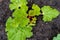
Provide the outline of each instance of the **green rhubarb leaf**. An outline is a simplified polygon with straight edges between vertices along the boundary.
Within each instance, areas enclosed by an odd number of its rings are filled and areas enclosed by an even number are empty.
[[[27,26],[23,28],[19,26],[20,27],[14,28],[12,29],[11,27],[9,31],[8,29],[7,36],[8,34],[8,40],[26,40],[26,38],[29,38],[33,35],[31,31],[32,29],[32,27],[30,25],[29,27]]]
[[[27,12],[28,8],[28,6],[24,5],[23,6],[22,4],[21,9],[23,12]]]
[[[27,3],[27,1],[25,0],[10,0],[11,2],[11,4],[9,6],[11,10],[18,9],[20,7],[22,7],[22,5],[26,5]]]
[[[22,30],[26,36],[26,38],[30,38],[33,34],[31,31],[32,27],[30,25],[28,29],[27,27],[23,29],[25,29],[26,30]],[[31,29],[30,30],[30,28],[31,28]]]
[[[9,17],[6,23],[6,31],[10,30],[10,27],[12,29],[18,27],[19,23],[19,22],[16,21],[10,17]]]
[[[60,34],[58,34],[57,37],[53,37],[53,40],[60,40]]]
[[[18,19],[12,19],[10,16],[6,23],[7,28],[8,27],[12,26],[13,27],[18,27],[19,23],[20,23]]]
[[[18,27],[19,24],[21,27],[27,26],[25,25],[28,25],[29,21],[30,22],[28,18],[22,18],[24,17],[18,18],[16,18],[12,19],[11,17],[7,20],[6,24],[7,28],[10,27]]]
[[[43,13],[43,20],[44,22],[48,21],[52,21],[54,17],[55,18],[59,15],[59,11],[56,9],[54,9],[49,6],[45,6],[41,8],[41,9]]]
[[[28,25],[29,22],[30,22],[28,18],[22,18],[22,20],[20,21],[21,22],[20,24],[20,26],[24,27],[25,26]],[[22,21],[22,22],[21,21]]]
[[[26,38],[29,38],[34,34],[30,31],[25,31],[27,32],[24,31],[26,35]]]
[[[28,16],[26,12],[22,9],[18,9],[14,11],[12,15],[13,17],[18,18],[25,17],[26,18]]]
[[[39,16],[40,14],[40,9],[38,5],[34,4],[33,3],[32,10],[29,11],[29,15],[32,16]]]
[[[37,12],[37,10],[40,11],[40,7],[38,5],[34,4],[32,5],[32,9],[36,10]]]

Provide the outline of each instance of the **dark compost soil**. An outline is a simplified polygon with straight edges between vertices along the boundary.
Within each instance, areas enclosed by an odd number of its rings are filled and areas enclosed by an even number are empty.
[[[58,34],[59,32],[60,34],[60,14],[57,18],[50,22],[43,23],[45,22],[42,21],[42,16],[37,17],[38,21],[37,19],[37,23],[36,26],[32,29],[34,30],[32,30],[34,34],[31,38],[27,39],[28,40],[52,40],[52,38]],[[6,32],[5,31],[5,26],[6,20],[7,20],[10,15],[11,17],[12,12],[10,11],[9,6],[10,0],[0,0],[0,40],[7,40]],[[58,9],[60,12],[60,0],[28,0],[29,4],[28,5],[30,9],[32,7],[30,6],[34,3],[40,6],[41,7],[45,5],[49,5],[54,8]]]

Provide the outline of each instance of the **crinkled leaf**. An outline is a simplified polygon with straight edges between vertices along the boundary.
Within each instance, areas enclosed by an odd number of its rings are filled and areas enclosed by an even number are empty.
[[[26,5],[27,3],[27,1],[25,0],[11,0],[11,4],[9,6],[11,10],[15,9],[19,9],[17,8],[22,7],[22,5]]]
[[[6,31],[9,31],[11,27],[11,29],[18,27],[19,22],[16,21],[10,17],[9,17],[6,23]]]
[[[36,10],[37,12],[37,10],[40,11],[40,7],[38,5],[34,4],[32,5],[32,9]]]
[[[27,12],[28,8],[28,6],[24,5],[21,6],[21,10],[22,10],[26,12]]]
[[[20,26],[24,27],[24,26],[28,25],[29,21],[30,22],[28,18],[22,18],[21,22],[22,21],[20,24]]]
[[[26,40],[26,38],[28,38],[32,36],[33,35],[31,31],[32,27],[31,26],[22,28],[23,27],[18,26],[20,27],[14,28],[12,29],[11,27],[9,31],[8,29],[7,36],[8,34],[8,40]]]
[[[57,37],[53,37],[53,40],[60,40],[60,34],[58,34]]]
[[[29,11],[29,15],[32,16],[39,16],[40,14],[40,9],[38,5],[33,4],[32,8],[33,9]]]
[[[52,19],[57,17],[59,15],[59,11],[56,9],[54,9],[49,6],[43,6],[45,7],[41,7],[43,8],[41,9],[43,13],[43,19],[45,22],[48,21],[52,21]]]
[[[12,19],[10,16],[6,23],[6,26],[9,27],[18,27],[19,23],[20,23],[18,19]]]
[[[18,18],[25,17],[26,18],[27,17],[27,13],[23,10],[22,9],[18,9],[14,11],[12,15],[13,17]]]

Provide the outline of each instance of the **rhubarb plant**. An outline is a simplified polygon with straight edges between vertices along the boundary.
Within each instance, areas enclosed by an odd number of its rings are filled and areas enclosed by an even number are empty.
[[[13,12],[12,17],[9,17],[6,23],[6,32],[7,32],[7,37],[8,37],[8,40],[26,40],[26,38],[28,38],[31,37],[33,34],[31,31],[32,30],[32,26],[28,25],[29,22],[30,22],[29,18],[27,18],[28,15],[27,15],[27,13],[26,13],[28,9],[28,7],[26,5],[27,4],[27,1],[26,0],[10,0],[11,1],[11,4],[9,6],[10,7],[10,10],[16,10]],[[19,8],[19,7],[21,7]],[[13,18],[12,18],[13,17]]]
[[[7,22],[6,22],[6,30],[5,30],[7,33],[8,40],[26,40],[26,38],[30,38],[33,35],[33,32],[31,32],[32,31],[33,26],[35,26],[36,24],[37,19],[36,16],[38,16],[42,14],[43,15],[43,20],[45,23],[46,21],[52,21],[53,18],[56,18],[59,15],[59,11],[50,7],[50,6],[45,6],[40,9],[40,7],[38,5],[34,4],[32,5],[32,9],[28,11],[28,7],[27,4],[28,4],[27,0],[10,0],[11,3],[10,3],[9,7],[12,12],[14,10],[14,12],[12,13],[12,17],[11,16],[7,19]],[[40,11],[42,11],[42,13]],[[27,12],[28,11],[28,12]]]
[[[31,13],[29,12],[29,13],[26,12],[28,11],[28,7],[27,4],[28,3],[27,0],[10,0],[11,4],[9,5],[10,10],[12,10],[13,11],[14,10],[14,12],[12,13],[12,17],[10,17],[7,19],[7,22],[6,22],[6,32],[7,32],[7,37],[8,37],[8,40],[26,40],[26,38],[30,38],[33,35],[33,32],[30,31],[32,30],[32,26],[35,26],[36,22],[37,19],[36,18],[35,15],[39,15],[40,8],[36,5],[35,4],[32,6],[33,12],[32,12]],[[33,16],[30,15],[28,14],[33,14]],[[35,9],[36,7],[37,9]],[[34,6],[36,6],[34,7]],[[39,9],[39,10],[38,9]],[[36,12],[36,13],[35,13]],[[29,18],[30,17],[30,18]]]

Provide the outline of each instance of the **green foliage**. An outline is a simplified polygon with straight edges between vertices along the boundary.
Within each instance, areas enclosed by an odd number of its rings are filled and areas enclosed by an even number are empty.
[[[53,40],[60,40],[60,34],[57,34],[57,37],[53,37]]]
[[[51,21],[59,15],[59,11],[56,9],[54,9],[49,6],[43,6],[41,9],[37,6],[39,5],[33,4],[32,9],[33,10],[29,10],[29,15],[32,16],[37,16],[41,15],[41,12],[39,11],[42,11],[43,19],[44,22]]]
[[[27,1],[25,0],[10,0],[11,4],[9,6],[11,10],[15,9],[19,9],[18,8],[23,6],[23,4],[26,9],[28,7],[25,7],[27,3]]]
[[[26,38],[30,38],[33,34],[31,31],[32,30],[32,25],[29,25],[30,22],[30,19],[26,17],[29,15],[27,14],[28,7],[26,5],[27,4],[27,1],[26,0],[10,0],[11,1],[11,4],[9,6],[10,7],[10,10],[16,10],[13,12],[12,17],[9,17],[6,23],[6,32],[7,32],[8,40],[26,40]],[[20,7],[20,8],[19,7]],[[13,17],[13,18],[12,18]]]
[[[12,27],[14,28],[10,27],[7,34],[8,36],[8,40],[26,40],[26,36],[28,38],[32,36],[33,35],[31,31],[32,29],[33,28],[29,26],[28,28],[27,26],[23,28],[23,27],[18,26],[17,28]]]
[[[43,20],[44,22],[49,21],[53,21],[51,20],[55,18],[59,15],[59,11],[50,7],[51,6],[43,6],[41,9],[43,13]]]
[[[38,5],[34,4],[33,3],[32,10],[29,11],[29,15],[32,16],[36,16],[34,15],[39,16],[40,14],[40,9]]]
[[[12,17],[9,17],[6,23],[6,32],[7,32],[8,40],[26,40],[26,38],[30,38],[33,34],[31,31],[32,30],[32,26],[35,26],[36,22],[37,19],[36,19],[35,15],[37,15],[38,16],[40,14],[40,8],[37,5],[33,4],[32,8],[33,10],[30,10],[29,13],[27,13],[28,8],[26,4],[29,3],[26,0],[10,0],[11,4],[9,5],[10,10],[16,10],[13,12]],[[31,15],[34,16],[30,22],[30,18],[27,18],[28,16],[31,16]],[[30,12],[30,11],[32,11]],[[37,8],[37,9],[36,8]],[[32,14],[31,14],[32,13]],[[13,18],[12,18],[13,17]]]
[[[9,17],[6,23],[6,32],[7,32],[8,40],[26,40],[26,38],[30,38],[33,34],[31,31],[32,30],[32,26],[35,26],[37,18],[35,16],[39,16],[41,13],[40,13],[40,8],[38,7],[38,5],[35,4],[33,4],[33,6],[32,6],[32,10],[29,10],[29,12],[27,13],[28,10],[27,2],[28,3],[27,0],[10,0],[11,1],[11,4],[9,6],[10,7],[10,10],[16,10],[13,12],[12,17]],[[42,7],[42,9],[41,9],[43,13],[43,19],[44,21],[51,21],[53,18],[57,17],[59,14],[59,12],[56,9],[53,9],[50,7],[49,6],[44,6],[44,7]],[[30,18],[28,18],[28,16],[32,17],[30,21]],[[13,17],[13,18],[12,18]]]
[[[32,6],[32,10],[29,10],[28,15],[32,17],[33,17],[29,25],[31,25],[35,26],[37,18],[34,16],[39,16],[40,14],[40,9],[38,5],[34,4]]]

